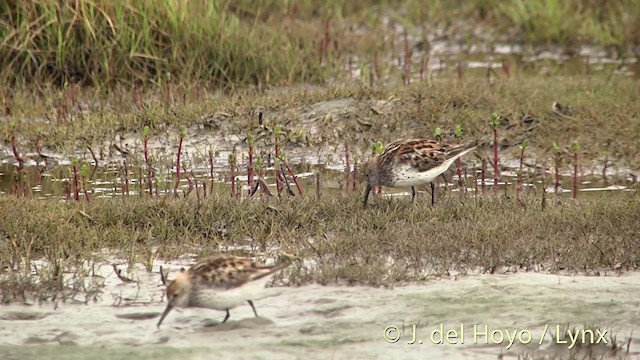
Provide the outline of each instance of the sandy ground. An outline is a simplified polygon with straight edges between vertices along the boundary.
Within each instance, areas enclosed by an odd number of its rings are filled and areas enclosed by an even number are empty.
[[[233,309],[228,323],[219,325],[225,313],[213,310],[191,309],[171,312],[160,329],[156,329],[157,317],[165,305],[158,273],[151,274],[141,271],[136,276],[139,284],[123,283],[105,266],[105,288],[100,301],[87,305],[62,303],[55,310],[53,304],[33,305],[12,305],[0,307],[0,359],[253,359],[498,359],[501,353],[505,359],[515,359],[523,353],[569,356],[572,339],[566,336],[557,341],[556,331],[563,332],[567,324],[581,330],[597,325],[601,334],[594,330],[593,346],[573,345],[572,352],[602,354],[608,359],[612,336],[625,346],[616,354],[621,358],[640,359],[640,273],[591,277],[528,273],[470,276],[457,279],[436,279],[420,284],[384,288],[310,285],[297,288],[273,287],[267,289],[265,297],[254,302],[260,317],[254,318],[250,306]],[[629,354],[625,354],[628,339],[631,339]],[[177,271],[180,267],[174,264],[171,271]]]

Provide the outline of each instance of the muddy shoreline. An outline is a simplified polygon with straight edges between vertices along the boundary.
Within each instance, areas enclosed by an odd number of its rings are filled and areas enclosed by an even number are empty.
[[[515,358],[522,353],[551,356],[585,355],[587,350],[610,359],[614,355],[630,358],[640,355],[640,333],[636,327],[640,322],[640,305],[635,290],[640,284],[640,273],[608,274],[601,276],[574,276],[527,272],[504,275],[479,275],[433,279],[421,283],[384,288],[361,286],[332,286],[270,287],[264,298],[254,301],[260,317],[254,318],[250,307],[233,309],[229,322],[220,325],[223,314],[212,310],[190,309],[171,314],[160,329],[156,329],[157,317],[164,307],[158,274],[139,272],[139,284],[121,284],[114,274],[108,275],[101,301],[87,305],[59,304],[55,311],[52,304],[24,306],[12,305],[3,307],[0,329],[0,353],[3,359],[78,359],[99,350],[101,359],[137,358],[200,359],[215,357],[266,359],[276,356],[283,359],[311,358],[362,359],[388,358],[402,354],[403,358],[494,359],[501,353],[506,358]],[[599,344],[584,344],[568,349],[572,342],[566,344],[553,335],[564,330],[571,329],[597,329],[606,336]],[[531,341],[524,337],[510,345],[507,337],[500,343],[497,335],[485,339],[484,332],[532,334]],[[457,331],[458,344],[448,343],[439,344],[438,331],[441,326],[444,331]],[[612,352],[611,344],[614,339],[619,343],[617,353]],[[110,297],[128,299],[116,305]],[[415,324],[417,339],[412,343]],[[540,338],[547,331],[541,346]]]

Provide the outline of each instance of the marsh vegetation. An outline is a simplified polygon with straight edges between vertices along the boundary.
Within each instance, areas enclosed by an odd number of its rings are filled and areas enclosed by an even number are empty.
[[[640,198],[638,194],[640,119],[640,1],[457,1],[422,1],[405,0],[340,2],[282,1],[40,1],[0,3],[0,80],[8,86],[0,87],[0,299],[4,304],[99,301],[106,288],[101,267],[112,264],[118,282],[141,270],[156,278],[159,264],[184,263],[221,251],[268,259],[283,258],[294,262],[278,285],[388,287],[480,274],[547,273],[562,275],[622,275],[640,267]],[[495,136],[496,141],[457,162],[438,182],[435,206],[431,206],[426,187],[413,205],[400,189],[372,197],[369,210],[362,207],[362,165],[377,147],[400,137],[437,137],[450,143]]]

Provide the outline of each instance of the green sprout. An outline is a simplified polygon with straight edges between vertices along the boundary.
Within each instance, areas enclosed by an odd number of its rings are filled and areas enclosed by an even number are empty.
[[[277,158],[281,161],[286,162],[286,156],[284,151],[280,150],[279,154]]]
[[[457,124],[454,131],[455,135],[457,138],[461,138],[463,134],[463,129],[461,125],[459,124]]]
[[[236,164],[236,147],[234,144],[232,152],[229,155],[229,164],[233,166],[237,165]]]
[[[495,130],[500,124],[501,117],[495,113],[492,113],[490,121],[490,123]]]
[[[528,139],[526,139],[519,145],[521,146],[519,146],[522,151],[526,150],[529,144],[529,143]]]
[[[145,139],[148,139],[150,135],[150,127],[145,125],[143,129],[143,135]]]
[[[86,163],[82,163],[80,170],[82,177],[86,179],[89,178],[89,168],[87,164]]]
[[[256,170],[259,174],[261,172],[263,168],[263,164],[262,159],[261,157],[257,157],[255,161],[255,164]]]
[[[580,149],[579,144],[577,140],[574,140],[572,144],[572,149],[574,153],[575,154],[579,153]]]
[[[180,132],[180,137],[182,138],[186,137],[186,127],[183,125],[181,125],[179,130]]]
[[[249,134],[247,138],[247,142],[250,147],[253,147],[255,142],[254,138],[252,134]]]
[[[557,143],[555,142],[553,142],[552,146],[552,150],[554,153],[558,153],[560,150],[560,149]]]
[[[380,154],[384,151],[384,147],[382,143],[379,141],[374,144],[372,144],[372,152],[375,154]]]
[[[274,135],[277,137],[281,135],[282,135],[282,130],[280,124],[276,124],[274,127]]]

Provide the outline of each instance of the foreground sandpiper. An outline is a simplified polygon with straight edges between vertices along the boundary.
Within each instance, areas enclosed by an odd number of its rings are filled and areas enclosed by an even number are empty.
[[[364,198],[364,206],[366,207],[371,189],[376,186],[399,187],[412,187],[412,203],[415,199],[416,193],[415,187],[430,183],[432,191],[432,205],[434,201],[434,180],[448,169],[456,159],[475,149],[478,145],[477,141],[466,144],[447,144],[427,139],[401,139],[388,144],[380,154],[373,155],[365,165],[364,171],[367,182]]]
[[[181,272],[170,284],[167,288],[168,304],[157,325],[159,329],[162,322],[173,307],[191,307],[208,308],[227,312],[222,324],[230,317],[229,310],[247,302],[251,307],[256,317],[258,316],[252,300],[259,296],[264,290],[266,284],[276,272],[288,266],[289,262],[276,265],[259,265],[247,258],[238,257],[227,255],[220,255],[199,262],[192,266],[189,270]]]

